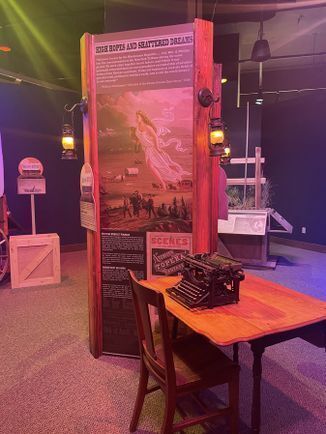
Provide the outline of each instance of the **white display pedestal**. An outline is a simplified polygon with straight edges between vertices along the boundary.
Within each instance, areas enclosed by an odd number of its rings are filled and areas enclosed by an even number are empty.
[[[225,255],[229,255],[240,261],[246,266],[274,268],[278,259],[269,255],[269,233],[292,233],[293,227],[278,213],[274,209],[268,208],[263,210],[229,210],[228,220],[219,220],[218,228],[219,236],[219,252]],[[272,220],[278,224],[278,228],[272,229]]]

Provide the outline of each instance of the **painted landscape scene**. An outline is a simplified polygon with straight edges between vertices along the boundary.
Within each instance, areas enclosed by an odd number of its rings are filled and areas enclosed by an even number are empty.
[[[128,230],[176,232],[191,232],[192,204],[192,88],[185,89],[153,90],[138,92],[128,92],[114,97],[106,95],[98,95],[98,131],[101,205],[101,228]]]

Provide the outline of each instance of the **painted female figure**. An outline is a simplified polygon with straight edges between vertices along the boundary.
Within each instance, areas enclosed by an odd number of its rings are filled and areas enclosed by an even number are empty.
[[[136,114],[137,125],[136,130],[136,134],[141,144],[145,154],[146,163],[152,172],[160,182],[165,191],[167,188],[167,183],[176,183],[181,181],[184,175],[190,175],[190,173],[183,170],[179,164],[173,161],[167,153],[160,146],[159,140],[156,127],[143,111],[137,111]]]

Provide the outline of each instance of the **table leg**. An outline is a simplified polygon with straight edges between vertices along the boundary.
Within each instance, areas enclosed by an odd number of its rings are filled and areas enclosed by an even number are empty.
[[[264,346],[251,343],[251,349],[253,353],[253,387],[252,402],[251,419],[251,423],[252,433],[258,434],[260,432],[261,412],[261,382],[262,366],[261,359],[265,349]]]
[[[172,334],[172,339],[176,339],[178,334],[178,328],[179,322],[178,318],[174,317],[173,317]]]
[[[233,362],[238,364],[239,362],[239,345],[240,344],[236,343],[234,344],[233,345]]]

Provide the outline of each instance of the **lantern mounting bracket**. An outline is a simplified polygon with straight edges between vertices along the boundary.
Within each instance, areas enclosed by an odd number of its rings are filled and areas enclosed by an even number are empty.
[[[220,99],[219,95],[218,97],[214,96],[211,90],[207,88],[201,88],[198,93],[198,99],[200,103],[203,107],[208,107],[215,103],[217,103]]]
[[[79,103],[75,103],[74,105],[69,108],[69,106],[67,103],[64,107],[64,110],[71,113],[72,112],[78,107],[83,114],[87,113],[88,109],[88,101],[87,97],[82,97]]]

